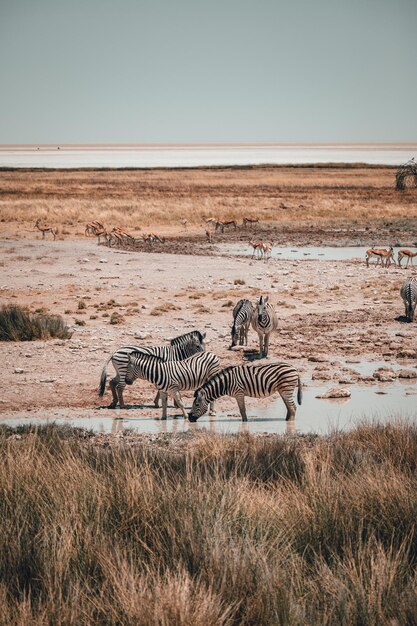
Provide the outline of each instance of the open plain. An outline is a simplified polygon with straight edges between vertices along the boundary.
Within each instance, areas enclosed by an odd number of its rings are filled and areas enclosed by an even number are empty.
[[[109,404],[109,392],[102,403],[98,403],[97,388],[101,369],[109,354],[124,344],[154,345],[195,328],[207,332],[208,349],[220,355],[222,366],[245,361],[241,350],[229,351],[233,305],[243,296],[253,300],[267,293],[277,312],[280,326],[271,341],[270,360],[286,360],[301,370],[304,385],[379,384],[373,377],[372,362],[415,369],[416,336],[414,326],[400,321],[404,312],[399,290],[404,278],[417,270],[372,265],[367,269],[364,259],[344,261],[314,260],[251,260],[250,237],[263,238],[281,246],[413,246],[417,241],[417,189],[395,192],[393,168],[321,166],[317,167],[264,167],[181,170],[41,171],[0,171],[2,304],[19,304],[35,311],[62,315],[73,331],[71,339],[2,344],[5,363],[0,411],[4,418],[97,416],[97,406]],[[95,237],[84,237],[85,223],[96,218],[109,229],[117,225],[132,233],[140,242],[126,250],[97,244]],[[143,382],[126,390],[126,398],[131,407],[126,414],[155,418],[160,411],[150,407],[151,387]],[[212,233],[212,244],[205,239],[208,218],[238,220],[238,229]],[[47,233],[44,241],[34,225],[38,218],[59,230],[56,242]],[[151,247],[139,240],[146,232],[157,232],[167,240]],[[223,398],[219,403],[220,412],[237,413],[234,401]],[[223,245],[238,242],[243,246],[240,256],[226,254]],[[260,220],[245,230],[241,221],[246,215]],[[257,336],[250,330],[249,348],[257,349]],[[354,364],[371,363],[365,376]],[[253,410],[272,401],[252,401]],[[283,419],[284,407],[277,403],[277,418]],[[101,410],[100,416],[115,415],[111,410]]]

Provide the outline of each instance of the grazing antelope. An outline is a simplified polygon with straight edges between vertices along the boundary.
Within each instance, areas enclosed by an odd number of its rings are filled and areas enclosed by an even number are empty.
[[[122,238],[122,244],[132,244],[135,242],[135,238],[131,235],[122,229],[118,227],[114,227],[112,230],[112,233],[118,233]]]
[[[153,242],[164,243],[165,243],[165,238],[154,233],[150,233],[150,235],[148,236],[152,237],[153,241]]]
[[[216,223],[215,227],[215,231],[216,231],[220,230],[223,234],[224,232],[225,227],[233,226],[235,231],[237,228],[237,221],[235,220],[230,220],[222,221],[218,220]]]
[[[54,241],[56,238],[56,230],[49,226],[50,225],[42,224],[40,219],[38,219],[35,224],[35,226],[41,233],[42,231],[42,238],[43,240],[45,238],[45,234],[49,232],[53,235]]]
[[[263,244],[262,240],[259,240],[255,241],[251,240],[250,242],[249,240],[249,245],[253,248],[252,259],[254,258],[255,254],[258,259],[262,259],[264,252]]]
[[[97,231],[96,229],[95,236],[97,237],[98,241],[98,245],[102,244],[101,243],[100,238],[103,237],[105,241],[106,244],[109,245],[109,238],[111,235],[111,233],[109,233],[104,229],[98,229]]]
[[[248,224],[252,224],[259,223],[259,219],[258,218],[248,217],[244,217],[243,220],[242,225],[245,229],[246,228]]]
[[[413,265],[413,258],[417,256],[417,251],[415,252],[412,251],[407,249],[403,249],[398,252],[398,264],[401,268],[401,261],[404,257],[407,258],[407,262],[405,267],[408,267],[408,265],[411,261],[411,265]]]
[[[369,259],[374,255],[377,259],[377,266],[380,260],[383,267],[385,261],[385,267],[389,267],[392,260],[395,266],[394,250],[391,245],[390,249],[371,249],[367,250],[365,256],[367,267],[369,267]]]
[[[97,231],[104,231],[104,225],[97,221],[93,221],[86,224],[85,232],[85,236],[89,236],[91,235],[95,236],[97,233]]]

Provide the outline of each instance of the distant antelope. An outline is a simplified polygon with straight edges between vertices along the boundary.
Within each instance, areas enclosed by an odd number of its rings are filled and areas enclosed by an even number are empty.
[[[182,218],[181,223],[183,226],[185,231],[189,230],[188,229],[188,225],[189,223],[187,219],[183,219]]]
[[[402,258],[407,258],[407,262],[405,267],[408,267],[408,265],[411,261],[411,265],[413,265],[413,258],[417,256],[417,251],[415,252],[412,251],[407,249],[403,249],[398,252],[398,263],[400,267]]]
[[[86,236],[94,235],[94,237],[97,233],[97,231],[104,231],[104,225],[97,221],[93,221],[86,224],[85,233]]]
[[[101,242],[100,239],[102,236],[107,244],[108,244],[108,240],[110,235],[105,229],[97,229],[95,232],[95,237],[96,235],[98,242],[98,244],[99,246]]]
[[[49,232],[53,235],[54,241],[56,238],[56,230],[51,227],[51,226],[44,224],[42,224],[40,219],[38,219],[35,224],[35,226],[41,233],[42,231],[42,239],[46,238],[45,237],[45,234]]]
[[[207,241],[210,243],[212,243],[212,235],[210,231],[208,230],[205,231]]]
[[[250,258],[254,259],[255,254],[258,259],[263,257],[264,251],[263,244],[262,240],[258,240],[256,241],[250,240],[249,243],[253,250],[252,257]]]
[[[271,256],[273,247],[274,246],[274,242],[267,242],[263,244],[263,254],[266,261],[268,261]]]
[[[135,238],[131,235],[122,229],[118,227],[114,227],[112,230],[112,233],[118,233],[122,238],[122,244],[132,244],[135,242]]]
[[[215,218],[212,217],[205,220],[207,225],[213,227],[214,229],[218,221],[216,218]]]
[[[245,217],[244,216],[242,225],[245,229],[246,228],[248,224],[254,224],[259,222],[259,219],[257,218],[249,217]]]
[[[367,268],[369,265],[369,259],[374,255],[377,259],[377,266],[379,263],[380,260],[383,267],[384,265],[384,261],[387,268],[391,263],[391,258],[395,265],[394,251],[391,245],[390,249],[371,249],[367,250],[365,258],[366,260]]]
[[[218,220],[216,223],[215,227],[215,231],[216,231],[220,230],[223,234],[225,228],[231,226],[233,226],[235,231],[237,228],[237,221],[235,220],[230,220],[222,221]]]

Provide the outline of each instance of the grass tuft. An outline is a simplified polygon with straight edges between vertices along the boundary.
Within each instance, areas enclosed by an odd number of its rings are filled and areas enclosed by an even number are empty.
[[[29,341],[43,339],[56,338],[69,339],[72,334],[61,316],[41,314],[36,315],[32,314],[20,306],[3,306],[0,312],[0,341]]]

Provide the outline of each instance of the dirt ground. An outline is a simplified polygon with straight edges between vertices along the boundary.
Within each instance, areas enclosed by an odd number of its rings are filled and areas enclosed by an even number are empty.
[[[417,349],[415,324],[405,324],[398,319],[404,312],[399,290],[403,280],[412,272],[397,268],[365,267],[364,262],[288,261],[273,259],[266,262],[216,254],[215,247],[197,255],[121,251],[97,245],[94,239],[44,241],[33,238],[0,241],[1,276],[0,291],[2,304],[25,304],[33,311],[45,311],[63,316],[73,330],[72,339],[1,344],[4,366],[0,404],[1,417],[88,416],[98,407],[109,403],[111,394],[107,391],[103,404],[98,401],[97,388],[102,367],[109,354],[122,345],[131,344],[155,345],[195,328],[207,332],[208,349],[218,354],[224,366],[243,362],[243,352],[228,350],[233,306],[242,297],[256,298],[267,293],[278,314],[279,330],[271,339],[270,361],[288,360],[301,371],[304,385],[320,381],[336,382],[349,378],[355,361],[401,360],[401,352],[411,351],[410,367],[416,367],[417,361],[413,354]],[[141,380],[124,392],[127,403],[146,407],[128,409],[138,415],[150,415],[149,403],[153,396],[152,388]],[[231,399],[219,402],[219,409],[236,409]],[[110,324],[111,315],[114,311],[121,315],[121,324]],[[257,348],[257,338],[251,330],[249,347]],[[114,411],[102,409],[100,415],[114,415]]]

